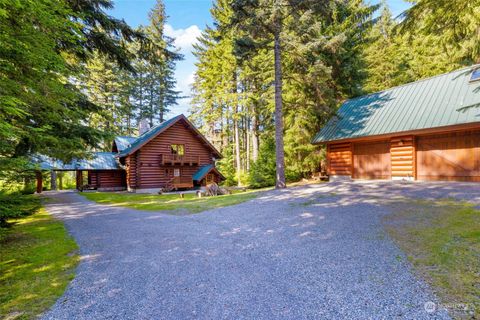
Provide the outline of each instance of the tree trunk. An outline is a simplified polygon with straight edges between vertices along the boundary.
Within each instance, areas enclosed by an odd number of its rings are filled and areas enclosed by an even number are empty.
[[[258,158],[259,150],[259,145],[258,124],[258,120],[257,111],[255,107],[254,108],[252,118],[251,130],[252,132],[252,158],[253,162],[256,162]]]
[[[281,43],[280,38],[281,26],[281,22],[277,20],[274,37],[275,74],[275,130],[276,152],[276,188],[286,188],[285,175],[284,145],[283,134],[283,116],[282,85],[282,77],[281,54]]]
[[[56,178],[57,180],[57,175],[55,170],[51,170],[51,190],[57,190],[57,183]]]
[[[245,136],[246,144],[245,148],[246,152],[246,159],[245,157],[246,163],[246,171],[249,172],[250,170],[250,133],[251,133],[249,120],[248,117],[245,117]]]
[[[238,186],[241,186],[241,180],[240,182],[241,173],[241,169],[240,148],[240,144],[239,129],[237,117],[238,108],[236,105],[235,109],[235,113],[233,116],[234,133],[235,147],[235,157],[237,178],[237,182]]]

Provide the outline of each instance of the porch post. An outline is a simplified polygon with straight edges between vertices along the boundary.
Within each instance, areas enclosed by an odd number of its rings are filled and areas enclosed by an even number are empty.
[[[36,192],[38,193],[42,193],[43,185],[43,179],[42,172],[38,170],[36,172],[35,170],[36,180]]]
[[[76,189],[80,191],[83,185],[83,175],[81,170],[77,170],[76,173]]]
[[[57,190],[57,185],[56,178],[57,180],[57,175],[55,170],[51,170],[51,176],[50,174],[51,184],[51,190]]]

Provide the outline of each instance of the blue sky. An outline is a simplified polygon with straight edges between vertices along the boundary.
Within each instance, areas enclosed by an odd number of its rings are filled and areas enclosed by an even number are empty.
[[[178,88],[185,96],[189,96],[189,87],[192,82],[195,69],[195,57],[191,54],[192,46],[206,25],[211,25],[212,21],[210,14],[210,9],[212,4],[212,0],[164,0],[165,5],[168,18],[165,30],[168,35],[176,38],[176,44],[180,51],[186,58],[177,64],[176,76]],[[154,5],[157,0],[114,0],[115,8],[109,13],[116,17],[125,19],[128,24],[135,26],[148,24],[148,13]],[[403,0],[387,0],[387,1],[395,17],[407,8],[409,4]],[[190,100],[188,98],[181,100],[178,106],[173,108],[169,116],[173,116],[181,113],[188,114]],[[372,3],[378,3],[380,0],[372,0]]]

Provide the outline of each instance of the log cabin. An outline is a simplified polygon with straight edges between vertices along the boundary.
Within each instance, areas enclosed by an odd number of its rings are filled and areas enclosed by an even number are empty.
[[[477,65],[352,99],[343,103],[337,113],[313,139],[313,144],[326,145],[327,153],[327,171],[331,180],[346,179],[380,179],[434,181],[480,181],[480,65]]]
[[[42,170],[69,171],[76,171],[77,182],[76,180],[77,189],[95,189],[103,191],[127,190],[133,192],[156,192],[161,189],[166,190],[189,189],[206,185],[214,182],[218,183],[225,179],[215,166],[216,161],[222,157],[216,149],[184,115],[179,115],[152,128],[138,137],[119,136],[114,139],[111,152],[95,152],[90,159],[75,160],[68,164],[49,160],[43,157],[38,161]]]

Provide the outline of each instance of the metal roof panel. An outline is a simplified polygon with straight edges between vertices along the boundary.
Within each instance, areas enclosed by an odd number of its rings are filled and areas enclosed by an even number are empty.
[[[480,106],[480,82],[470,82],[470,76],[472,72],[480,67],[480,64],[448,73],[425,79],[346,101],[342,104],[337,113],[315,137],[312,143],[319,143],[338,140],[384,134],[398,133],[415,130],[476,122],[480,122],[480,111],[470,106]]]

